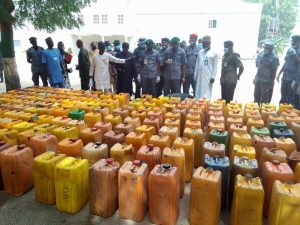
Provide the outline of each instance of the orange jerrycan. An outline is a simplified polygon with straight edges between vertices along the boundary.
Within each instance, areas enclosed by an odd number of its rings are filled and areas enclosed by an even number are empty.
[[[91,142],[101,142],[102,140],[102,133],[100,129],[98,128],[92,127],[94,128],[86,128],[80,131],[79,136],[83,143],[83,145],[86,145]]]
[[[118,176],[119,203],[119,216],[124,219],[127,219],[139,222],[144,219],[148,203],[147,191],[148,175],[149,173],[147,164],[142,163],[138,160],[132,161],[134,162],[129,161],[125,162],[125,164],[120,168]]]
[[[154,117],[149,117],[151,118],[145,118],[143,122],[143,125],[153,126],[155,129],[157,134],[159,132],[160,126],[159,119]]]
[[[165,147],[169,147],[171,146],[170,141],[170,137],[168,136],[156,135],[152,135],[149,141],[149,145],[150,144],[154,146],[159,147],[162,151]]]
[[[162,163],[167,163],[172,165],[178,168],[179,174],[180,192],[180,197],[182,198],[184,194],[185,184],[185,158],[184,149],[182,148],[177,148],[173,147],[171,148],[167,147],[163,149],[162,158]]]
[[[112,124],[109,122],[98,122],[94,124],[94,127],[100,129],[102,134],[106,134],[105,133],[112,130]]]
[[[148,143],[148,141],[145,133],[141,133],[131,132],[126,136],[125,140],[126,144],[131,144],[133,146],[134,150],[134,155],[135,157],[138,151],[143,145],[147,145]]]
[[[71,138],[66,138],[58,143],[57,147],[57,151],[66,155],[69,156],[75,157],[80,156],[82,148],[83,148],[83,144],[81,139]]]
[[[273,162],[265,162],[265,163],[262,170],[262,176],[263,184],[265,192],[264,209],[264,216],[267,217],[270,208],[270,204],[272,193],[272,188],[275,180],[278,180],[282,182],[289,182],[293,183],[295,181],[295,177],[293,172],[289,166],[289,165],[285,163],[281,163],[276,160],[271,161]]]
[[[111,217],[118,208],[118,171],[120,167],[119,163],[114,161],[111,157],[107,159],[102,159],[100,160],[92,166],[89,172],[89,185],[90,191],[89,189],[90,194],[89,199],[89,208],[90,214],[99,216],[104,217]]]
[[[289,138],[285,138],[281,137],[279,138],[275,138],[273,139],[275,143],[275,147],[276,149],[285,151],[288,157],[289,157],[289,155],[297,149],[296,144],[293,140],[294,139]]]
[[[148,166],[149,171],[153,171],[151,170],[158,164],[160,164],[161,160],[161,151],[159,147],[156,147],[150,144],[151,145],[146,146],[142,146],[139,150],[136,155],[136,159],[146,163]]]
[[[269,136],[262,136],[254,135],[252,138],[252,144],[256,151],[256,158],[259,163],[260,163],[262,152],[264,147],[265,148],[274,148],[275,146],[273,139]]]
[[[235,181],[234,195],[232,204],[231,215],[231,225],[262,225],[263,219],[263,209],[264,195],[264,191],[261,180],[259,177],[254,178],[249,174],[245,176],[237,175]]]
[[[174,147],[179,148],[183,148],[185,152],[185,182],[190,182],[192,178],[194,165],[194,143],[193,139],[189,139],[180,137],[178,137],[173,144]]]
[[[55,152],[57,147],[57,143],[58,143],[56,136],[55,136],[51,134],[38,134],[30,138],[29,142],[29,146],[32,148],[34,157],[49,151]]]
[[[176,225],[177,220],[179,213],[179,201],[180,197],[179,172],[177,167],[173,167],[169,164],[163,164],[161,165],[156,165],[149,175],[149,217],[151,222],[157,224]]]
[[[141,125],[141,121],[139,117],[131,117],[129,116],[124,119],[124,123],[132,124],[134,131],[137,130],[135,129]]]
[[[0,141],[4,141],[11,145],[12,146],[17,145],[18,141],[17,138],[17,134],[18,134],[16,130],[15,130],[4,128],[5,129],[0,129]]]
[[[30,129],[31,130],[26,130],[17,134],[18,143],[20,144],[24,144],[28,146],[30,145],[30,139],[36,135],[41,133],[36,130]]]
[[[263,148],[260,163],[260,168],[262,171],[265,162],[268,162],[266,161],[272,162],[273,160],[277,160],[282,163],[287,163],[287,157],[286,153],[282,150],[277,150],[274,148]]]
[[[102,137],[102,142],[107,144],[109,149],[110,150],[113,145],[117,143],[121,144],[124,143],[125,139],[125,135],[122,133],[120,133],[116,131],[109,131],[105,133],[104,133]]]
[[[138,127],[137,126],[136,131],[140,133],[145,133],[147,138],[147,141],[149,141],[151,136],[155,134],[156,134],[156,129],[152,126],[147,125],[143,125]]]
[[[50,205],[55,204],[55,195],[54,178],[54,174],[55,166],[66,157],[64,154],[57,154],[54,152],[46,152],[34,158],[33,165],[33,171],[34,185],[35,197],[36,201],[37,201],[44,204],[48,204]]]
[[[129,134],[129,133],[134,131],[133,125],[128,123],[120,123],[122,124],[117,124],[119,125],[115,126],[114,130],[124,134],[125,135]]]
[[[62,126],[64,127],[59,127],[54,129],[52,133],[57,137],[58,141],[61,141],[66,138],[77,138],[79,137],[79,133],[76,127]]]
[[[273,183],[273,187],[270,207],[268,221],[268,225],[284,225],[299,224],[300,219],[300,215],[299,211],[300,207],[300,184],[293,184],[283,183],[277,180]]]
[[[129,145],[124,143],[124,144],[117,143],[113,145],[110,150],[110,157],[114,159],[114,161],[118,162],[121,166],[127,161],[131,161],[134,160],[134,151],[132,146],[130,143]]]
[[[221,201],[221,171],[215,171],[211,168],[205,168],[199,167],[194,174],[192,179],[190,197],[190,207],[189,211],[190,211],[189,221],[191,225],[218,225],[220,217]],[[206,204],[198,204],[202,202]]]
[[[102,120],[102,118],[101,113],[99,113],[89,112],[90,113],[86,113],[84,116],[84,120],[87,124],[87,125],[89,128],[93,127],[95,123],[103,121]]]
[[[165,136],[169,136],[170,138],[170,143],[174,143],[175,139],[179,136],[179,131],[177,127],[168,126],[165,126],[161,127],[161,128],[159,132],[159,134]]]
[[[300,163],[297,163],[295,170],[295,175],[297,184],[298,183],[300,183]]]
[[[67,157],[58,163],[55,168],[54,176],[56,199],[56,206],[58,210],[69,213],[75,213],[79,211],[88,201],[89,189],[89,170],[88,161],[85,159],[78,159],[71,157]]]

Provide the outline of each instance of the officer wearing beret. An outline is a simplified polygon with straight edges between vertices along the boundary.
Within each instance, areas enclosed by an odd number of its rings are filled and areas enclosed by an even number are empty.
[[[181,40],[177,37],[173,37],[171,40],[171,47],[166,50],[163,61],[165,65],[164,82],[164,95],[167,96],[170,94],[176,93],[180,93],[181,91],[181,82],[184,83],[186,78],[186,63],[187,63],[185,51],[181,48],[179,47],[180,41]]]
[[[225,99],[227,103],[228,103],[233,100],[234,93],[236,86],[237,82],[240,78],[240,77],[243,72],[244,68],[242,63],[240,59],[240,55],[239,54],[234,52],[233,49],[233,42],[231,41],[225,41],[224,44],[224,54],[222,59],[221,80],[220,78],[222,99]],[[239,70],[237,73],[237,69]]]
[[[259,54],[256,61],[257,71],[254,81],[255,88],[254,93],[254,101],[260,104],[265,103],[270,103],[272,97],[274,84],[274,80],[276,76],[277,69],[279,65],[279,60],[277,56],[273,53],[274,43],[272,42],[266,42],[264,45],[264,51]]]
[[[135,92],[135,98],[140,98],[141,96],[141,69],[144,62],[143,63],[143,59],[145,54],[146,47],[145,42],[146,42],[146,38],[142,37],[138,39],[138,47],[135,49],[133,54],[134,54],[135,59],[136,71],[137,75],[135,78],[136,91]]]
[[[281,103],[292,104],[296,103],[295,102],[295,89],[291,88],[295,82],[296,82],[299,75],[300,65],[300,35],[296,35],[292,36],[291,46],[288,50],[287,52],[284,60],[285,60],[284,64],[277,77],[277,81],[279,82],[280,76],[283,72],[283,76],[281,82]]]

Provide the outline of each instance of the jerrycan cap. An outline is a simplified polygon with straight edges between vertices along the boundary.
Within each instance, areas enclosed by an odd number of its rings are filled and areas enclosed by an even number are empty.
[[[254,177],[250,174],[246,174],[245,176],[247,180],[250,180]]]
[[[18,150],[21,150],[26,148],[27,146],[24,144],[20,144],[22,145],[18,145]]]
[[[75,138],[70,138],[70,140],[69,138],[70,142],[74,143],[75,142],[79,139]]]
[[[99,129],[95,127],[94,127],[90,129],[92,130],[90,131],[97,131]]]
[[[112,158],[107,158],[106,161],[107,164],[111,165],[114,161],[114,159]]]
[[[68,119],[68,117],[66,116],[62,116],[63,121],[64,119]]]
[[[279,165],[280,163],[280,161],[278,160],[272,160],[272,163],[276,165]]]
[[[213,168],[211,167],[207,167],[206,170],[208,173],[212,173],[213,172]]]
[[[172,168],[172,165],[167,163],[163,163],[165,164],[162,164],[162,168],[166,170],[168,170]]]
[[[148,151],[153,151],[154,145],[152,144],[148,144],[147,149],[148,147]]]
[[[102,145],[102,143],[100,142],[95,142],[95,145],[98,146]]]
[[[6,142],[4,141],[0,141],[0,146],[2,146],[6,144]]]
[[[134,166],[140,166],[141,165],[141,161],[139,160],[134,160],[133,163]]]

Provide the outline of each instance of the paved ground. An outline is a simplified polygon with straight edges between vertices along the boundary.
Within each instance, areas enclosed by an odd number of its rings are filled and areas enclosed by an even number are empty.
[[[7,195],[2,191],[0,191],[0,225],[94,225],[98,224],[105,225],[119,225],[135,224],[146,225],[150,223],[146,215],[144,222],[138,223],[119,219],[117,211],[114,216],[108,219],[104,219],[94,216],[89,215],[88,206],[87,204],[79,213],[72,215],[60,212],[53,206],[42,205],[36,202],[34,196],[34,191],[32,190],[21,197],[12,197]],[[236,91],[235,100],[243,102],[248,102],[253,101],[253,92],[254,88],[252,82],[255,73],[254,60],[244,60],[245,71],[238,85]],[[30,70],[29,66],[26,62],[24,53],[17,56],[18,68],[19,70],[22,87],[32,86]],[[180,216],[177,225],[188,225],[189,195],[189,185],[186,185],[186,192],[184,197],[180,202]],[[73,88],[80,88],[78,73],[75,71],[70,77]],[[229,212],[222,212],[222,218],[219,225],[229,225]],[[213,95],[213,99],[220,98],[220,87],[217,81],[214,87]],[[277,104],[280,96],[279,85],[275,85],[273,102]],[[4,84],[0,84],[0,92],[4,92],[5,88]],[[218,82],[219,77],[217,79]]]

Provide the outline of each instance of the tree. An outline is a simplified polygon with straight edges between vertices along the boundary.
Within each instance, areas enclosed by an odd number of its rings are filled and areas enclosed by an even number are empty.
[[[67,29],[78,28],[84,23],[79,18],[80,10],[96,0],[53,0],[49,1],[33,0],[0,0],[0,17],[1,39],[1,47],[5,78],[6,88],[7,91],[21,88],[19,76],[15,59],[15,55],[13,37],[13,27],[22,27],[25,23],[29,23],[33,25],[36,30],[45,30],[49,32],[53,32],[58,28],[62,29],[67,28]]]
[[[269,39],[275,40],[278,52],[282,52],[288,41],[292,33],[292,31],[295,25],[298,12],[297,4],[297,0],[243,0],[247,2],[258,3],[263,3],[263,7],[260,26],[259,37],[259,43],[264,40]]]

